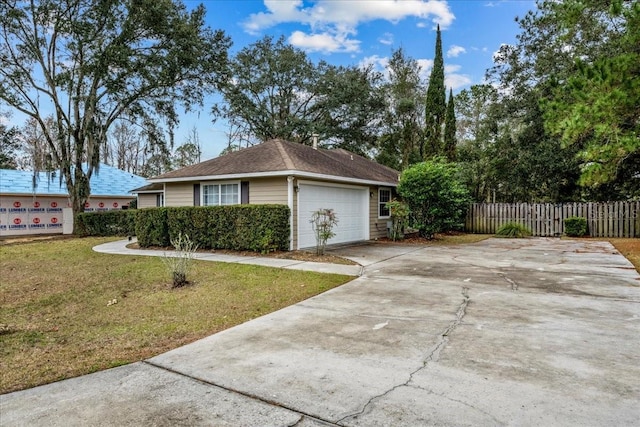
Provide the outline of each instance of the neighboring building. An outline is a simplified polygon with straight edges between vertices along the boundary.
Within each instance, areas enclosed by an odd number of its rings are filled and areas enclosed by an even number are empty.
[[[36,173],[34,180],[34,171],[9,170],[2,169],[0,173],[0,236],[17,235],[63,233],[63,224],[72,220],[67,189],[60,179],[59,171]],[[90,181],[91,195],[85,206],[85,212],[101,211],[126,208],[135,197],[130,194],[131,189],[145,184],[145,178],[102,164],[93,174]]]
[[[322,208],[333,208],[339,221],[334,230],[337,235],[329,240],[329,244],[363,241],[386,236],[389,213],[385,205],[392,198],[399,179],[399,172],[342,149],[331,150],[321,149],[276,139],[248,148],[148,179],[154,187],[137,188],[139,207],[161,205],[160,201],[163,196],[163,206],[197,206],[243,204],[287,204],[291,210],[291,224],[290,249],[297,249],[315,246],[315,238],[310,221],[313,212]]]
[[[164,185],[161,183],[153,183],[155,184],[150,184],[131,190],[130,192],[137,195],[137,208],[161,207],[164,206]]]

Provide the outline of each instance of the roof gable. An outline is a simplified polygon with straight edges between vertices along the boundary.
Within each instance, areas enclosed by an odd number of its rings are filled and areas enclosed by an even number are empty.
[[[385,183],[397,183],[399,172],[358,155],[342,149],[318,149],[297,143],[274,139],[255,146],[231,153],[152,178],[152,182],[159,182],[202,177],[210,177],[230,175],[255,174],[279,172],[288,173],[296,172],[323,175],[329,177],[344,178]]]

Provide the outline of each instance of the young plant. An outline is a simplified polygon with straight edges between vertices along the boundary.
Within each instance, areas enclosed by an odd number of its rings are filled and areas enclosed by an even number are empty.
[[[393,241],[402,240],[404,237],[404,231],[408,223],[409,213],[410,212],[407,204],[403,202],[393,199],[385,205],[389,209],[392,226],[390,232],[390,237]]]
[[[331,209],[319,209],[313,213],[310,221],[316,238],[316,255],[324,255],[327,242],[329,239],[335,236],[333,228],[338,222],[335,212]]]
[[[182,287],[190,283],[187,279],[187,274],[189,270],[196,251],[198,247],[186,234],[179,233],[178,237],[170,241],[175,250],[174,254],[169,254],[165,253],[162,260],[172,276],[172,288]]]
[[[531,230],[527,227],[519,223],[514,222],[510,222],[503,225],[497,230],[496,235],[500,237],[513,238],[519,238],[530,237],[532,234]]]

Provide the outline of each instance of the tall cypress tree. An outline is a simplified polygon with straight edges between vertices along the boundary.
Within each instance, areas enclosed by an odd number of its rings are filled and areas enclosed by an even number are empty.
[[[441,31],[438,24],[434,62],[429,81],[426,97],[425,118],[425,137],[424,144],[420,153],[424,160],[443,153],[443,146],[442,139],[443,135],[442,128],[444,121],[446,109],[446,93],[444,83],[444,65],[442,49]]]
[[[453,93],[451,87],[449,97],[446,109],[444,132],[444,153],[448,160],[448,161],[452,162],[456,161],[456,147],[457,143],[456,136],[456,126],[455,109]]]

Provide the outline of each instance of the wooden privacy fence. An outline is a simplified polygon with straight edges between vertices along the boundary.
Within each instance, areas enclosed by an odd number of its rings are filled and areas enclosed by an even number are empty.
[[[466,231],[471,233],[494,234],[501,225],[510,222],[517,222],[530,228],[534,236],[559,236],[564,234],[564,219],[574,216],[587,218],[588,234],[594,237],[640,237],[640,202],[628,202],[588,203],[540,204],[518,203],[513,204],[499,203],[477,203],[470,206],[467,216],[465,226]]]

